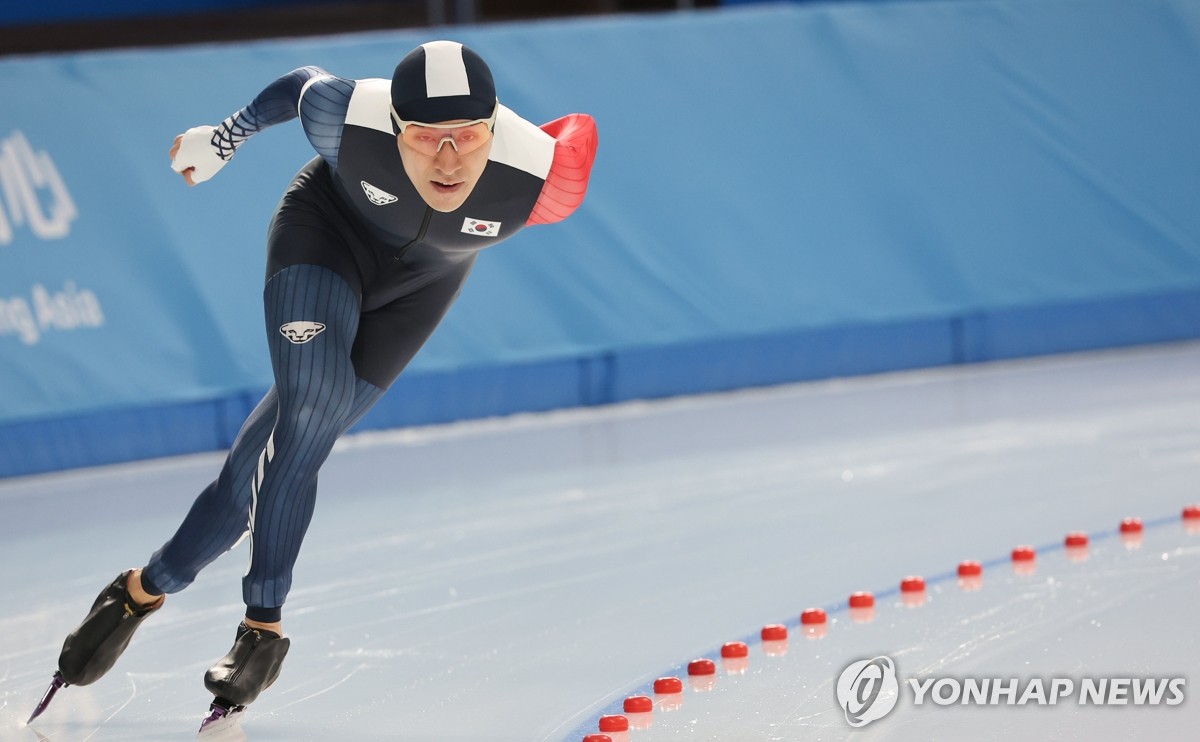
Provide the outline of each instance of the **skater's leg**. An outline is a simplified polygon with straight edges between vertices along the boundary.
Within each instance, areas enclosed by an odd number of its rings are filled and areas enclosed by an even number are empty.
[[[265,446],[277,416],[277,395],[273,387],[251,413],[235,440],[218,477],[199,496],[177,531],[152,557],[146,567],[131,580],[131,593],[137,600],[142,598],[133,588],[142,589],[142,594],[148,596],[177,592],[188,586],[203,568],[235,545],[246,534],[251,497],[250,486],[259,455]]]
[[[278,418],[278,394],[274,386],[250,415],[236,439],[220,475],[199,496],[178,531],[152,558],[146,568],[135,572],[130,581],[130,593],[136,600],[148,602],[162,592],[177,592],[191,583],[202,569],[237,543],[248,532],[253,483],[259,463]],[[340,434],[364,414],[384,391],[367,382],[356,378],[352,410]],[[305,493],[302,499],[312,500],[312,493]],[[279,341],[286,342],[281,334],[277,333]],[[320,270],[307,267],[308,272]]]
[[[57,689],[65,685],[85,685],[96,681],[110,669],[125,649],[142,620],[162,606],[164,586],[175,592],[189,584],[201,568],[232,545],[246,530],[249,497],[237,498],[238,491],[248,492],[255,455],[247,453],[262,448],[275,419],[275,396],[272,390],[249,418],[239,435],[220,475],[200,496],[177,533],[152,559],[146,568],[123,573],[100,593],[86,617],[64,642],[54,683],[35,711],[30,721],[44,711]]]
[[[336,440],[373,405],[430,336],[458,294],[474,260],[439,267],[439,271],[424,286],[372,312],[354,316],[354,327],[333,331],[329,322],[320,321],[326,328],[304,343],[287,342],[281,337],[273,338],[271,347],[279,400],[279,420],[260,458],[252,490],[251,529],[252,565],[243,583],[247,626],[281,633],[281,607],[290,585],[292,568],[313,512],[318,471]],[[326,306],[312,302],[332,289],[302,292],[281,283],[274,293],[290,292],[287,300],[268,301],[268,306],[285,307],[268,327],[326,310]],[[352,290],[331,271],[311,266],[296,266],[282,272],[303,268],[340,286],[348,296]]]
[[[281,615],[281,608],[291,584],[292,569],[315,506],[317,474],[339,436],[382,394],[382,390],[356,377],[350,353],[358,327],[358,299],[352,288],[334,272],[317,266],[299,265],[283,269],[267,283],[266,302],[271,355],[278,397],[278,415],[252,475],[250,517],[251,563],[242,585],[249,625],[275,630]]]
[[[356,379],[354,405],[350,414],[339,431],[339,437],[362,418],[386,391],[360,379]],[[295,502],[305,505],[305,512],[300,513],[305,530],[312,514],[312,507],[315,502],[316,486],[315,476],[308,489],[301,493],[296,493]],[[249,616],[262,614],[249,608],[244,623],[250,628],[264,630],[282,635],[282,623],[278,620],[256,620]],[[290,558],[293,563],[297,554],[292,553]],[[297,552],[299,544],[295,545]],[[273,615],[265,618],[273,618]]]
[[[211,726],[255,700],[261,692],[271,685],[279,675],[282,664],[291,642],[282,636],[281,621],[258,621],[247,617],[238,628],[232,649],[205,674],[205,686],[215,696],[208,715],[201,726],[202,730]],[[345,432],[367,412],[385,391],[361,379],[356,379],[352,408],[342,422],[338,435]],[[314,475],[309,487],[300,497],[293,497],[294,503],[305,505],[307,510],[301,514],[305,527],[311,515],[312,504],[315,500],[316,479]],[[256,609],[248,603],[247,615],[254,613]]]

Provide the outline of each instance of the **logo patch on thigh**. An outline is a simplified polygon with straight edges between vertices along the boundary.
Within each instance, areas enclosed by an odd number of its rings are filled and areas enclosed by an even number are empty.
[[[295,344],[300,344],[307,343],[325,330],[326,326],[320,323],[308,321],[295,321],[284,324],[280,328],[280,332],[291,342]]]

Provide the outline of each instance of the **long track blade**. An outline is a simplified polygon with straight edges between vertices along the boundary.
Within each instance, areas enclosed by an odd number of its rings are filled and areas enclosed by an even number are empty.
[[[50,703],[59,689],[67,685],[60,671],[56,670],[51,683],[40,701],[35,708],[28,721],[27,725],[31,723],[43,713]]]

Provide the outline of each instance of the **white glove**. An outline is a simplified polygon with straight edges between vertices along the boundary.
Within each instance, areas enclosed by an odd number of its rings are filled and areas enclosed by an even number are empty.
[[[206,181],[213,177],[227,162],[219,156],[211,142],[215,126],[199,126],[191,128],[180,136],[178,149],[174,155],[171,167],[175,172],[180,173],[191,170],[191,179],[194,184]]]

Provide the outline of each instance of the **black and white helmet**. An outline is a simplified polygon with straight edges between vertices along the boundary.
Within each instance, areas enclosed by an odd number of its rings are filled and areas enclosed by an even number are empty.
[[[497,108],[497,99],[493,78],[489,67],[477,53],[460,43],[441,40],[422,44],[403,58],[395,69],[391,85],[391,101],[395,116],[405,121],[432,123],[456,120],[486,120],[492,118]]]

